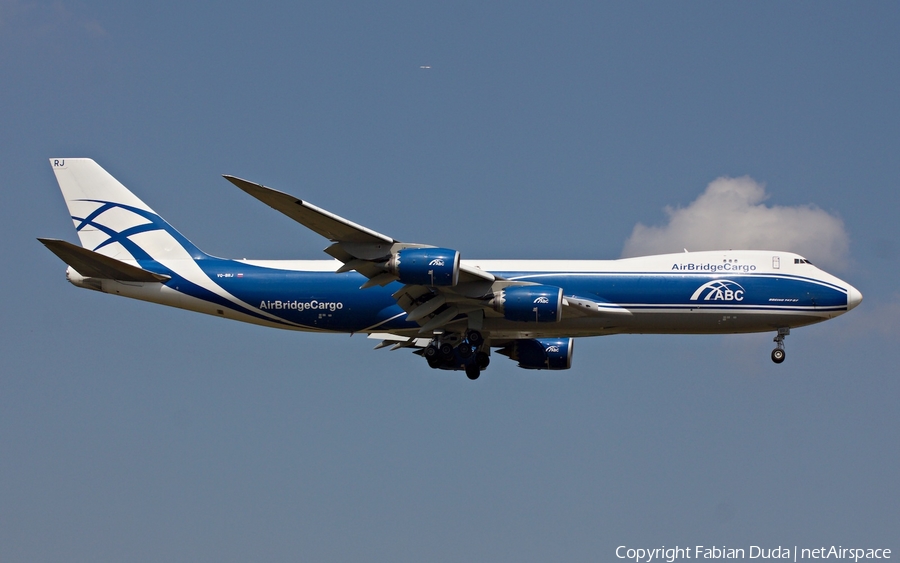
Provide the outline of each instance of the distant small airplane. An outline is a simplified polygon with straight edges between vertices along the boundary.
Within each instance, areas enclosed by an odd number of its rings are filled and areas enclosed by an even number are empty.
[[[354,223],[289,195],[233,176],[225,176],[233,185],[333,242],[325,250],[334,260],[232,260],[213,257],[198,249],[143,202],[91,159],[55,158],[50,160],[82,246],[61,240],[41,238],[43,244],[68,264],[67,280],[80,287],[276,328],[331,333],[363,333],[382,341],[377,347],[411,348],[433,368],[464,371],[473,380],[489,365],[492,348],[517,362],[520,368],[559,370],[571,367],[574,338],[624,333],[711,334],[775,331],[776,346],[770,357],[778,364],[785,359],[784,339],[791,329],[827,320],[847,312],[863,300],[858,289],[819,269],[797,254],[780,251],[705,251],[613,260],[465,260],[453,249],[403,242]]]

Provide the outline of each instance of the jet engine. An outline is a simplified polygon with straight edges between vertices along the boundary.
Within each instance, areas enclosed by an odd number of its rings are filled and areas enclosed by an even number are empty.
[[[511,286],[494,293],[494,297],[491,301],[491,306],[497,311],[502,313],[507,320],[523,322],[557,322],[561,320],[562,312],[562,288],[553,286],[539,285],[529,285],[525,286]]]
[[[460,256],[459,252],[451,249],[431,248],[406,248],[395,253],[388,262],[387,270],[398,277],[401,282],[405,284],[433,286],[457,286],[459,276]]]
[[[524,339],[516,340],[500,349],[498,353],[505,355],[518,362],[518,367],[526,369],[537,369],[562,370],[571,368],[574,338],[562,338],[560,339]]]

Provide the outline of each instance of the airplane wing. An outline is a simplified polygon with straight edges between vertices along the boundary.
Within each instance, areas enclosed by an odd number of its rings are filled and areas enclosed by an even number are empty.
[[[291,195],[252,182],[228,175],[223,175],[226,179],[245,192],[330,240],[352,243],[390,246],[398,242],[394,239],[349,221],[301,200]]]
[[[344,263],[336,272],[357,271],[368,279],[361,287],[383,286],[396,281],[402,281],[393,261],[399,252],[408,249],[423,249],[448,250],[422,244],[402,242],[350,221],[288,194],[234,176],[224,175],[226,179],[245,192],[333,242],[324,252]],[[404,281],[403,287],[393,294],[394,300],[408,313],[407,320],[417,322],[421,327],[418,333],[425,334],[450,324],[467,320],[469,325],[479,327],[485,317],[501,315],[489,305],[491,300],[499,291],[512,286],[537,285],[531,282],[508,280],[475,267],[459,263],[456,283],[441,286],[431,283]],[[573,296],[561,298],[567,315],[580,316],[630,313],[625,309],[611,304]],[[396,347],[419,347],[415,336],[398,341],[385,339],[384,346],[392,344]]]
[[[385,261],[394,252],[406,248],[434,248],[429,245],[404,243],[338,216],[288,194],[234,176],[224,175],[226,179],[245,192],[335,243],[325,251],[346,264],[340,271],[356,270],[372,280],[378,278],[376,283],[369,285],[383,285],[398,280],[396,276],[378,277],[385,272],[381,267],[372,267],[374,262]],[[484,281],[493,282],[496,278],[492,274],[464,265],[460,265],[460,282],[475,281]]]

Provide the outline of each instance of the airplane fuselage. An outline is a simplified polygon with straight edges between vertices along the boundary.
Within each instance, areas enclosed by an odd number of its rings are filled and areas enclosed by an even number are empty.
[[[564,298],[583,298],[611,306],[582,316],[565,315],[555,323],[511,322],[500,315],[484,317],[483,329],[496,337],[519,338],[602,335],[620,333],[735,333],[769,331],[784,327],[798,327],[826,320],[846,312],[859,301],[858,293],[852,286],[804,261],[799,255],[786,252],[743,251],[735,252],[694,252],[615,260],[581,261],[530,261],[466,260],[465,264],[498,274],[506,279],[562,287]],[[181,273],[177,260],[166,264],[143,263],[139,266],[173,276],[165,283],[142,283],[84,279],[70,268],[69,277],[73,283],[111,293],[271,327],[305,331],[358,333],[385,332],[417,334],[421,324],[406,320],[407,315],[391,295],[403,285],[398,282],[360,289],[366,278],[356,272],[336,273],[341,263],[334,260],[287,261],[209,259],[184,261],[192,267],[198,266],[212,283],[202,287]]]

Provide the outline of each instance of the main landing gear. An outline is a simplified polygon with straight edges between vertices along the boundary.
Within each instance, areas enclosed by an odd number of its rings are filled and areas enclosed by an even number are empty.
[[[785,360],[786,355],[784,341],[785,337],[790,334],[790,328],[779,328],[777,335],[774,339],[776,347],[771,354],[771,358],[774,363],[779,364]]]
[[[452,334],[447,334],[435,338],[424,350],[422,354],[432,369],[465,370],[466,376],[471,380],[478,379],[482,370],[486,368],[490,362],[489,353],[483,350],[485,341],[483,336],[478,330],[468,330],[463,336],[458,333]]]

